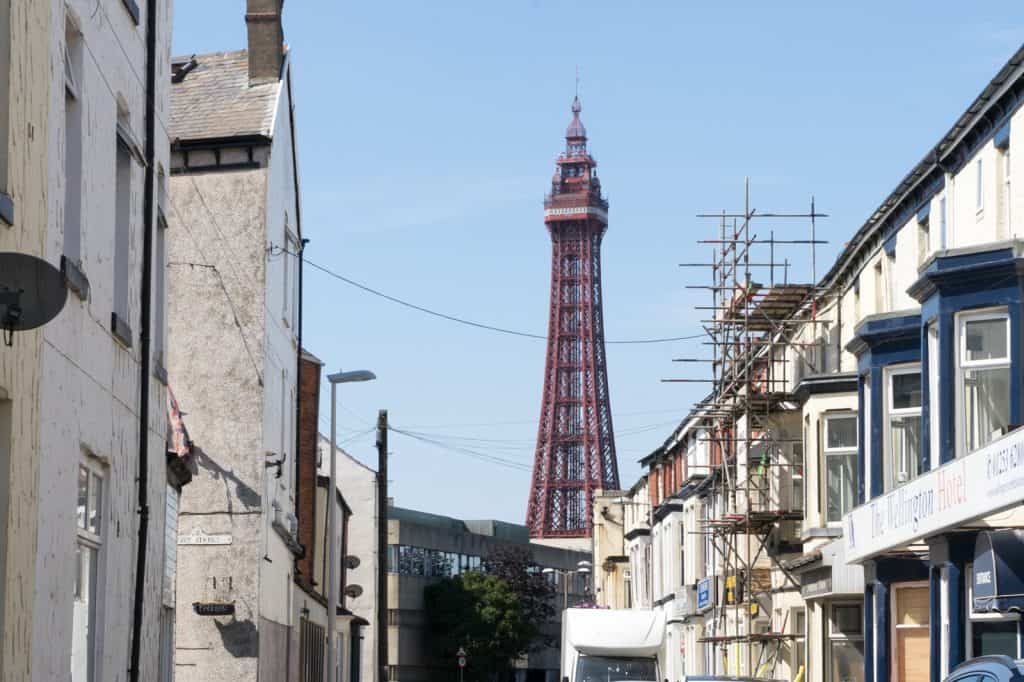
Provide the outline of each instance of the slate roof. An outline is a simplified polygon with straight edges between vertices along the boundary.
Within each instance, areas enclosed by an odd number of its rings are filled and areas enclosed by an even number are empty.
[[[239,50],[201,55],[196,55],[197,67],[188,72],[183,81],[171,84],[171,112],[169,124],[172,142],[261,135],[270,138],[281,81],[249,86],[247,50]],[[175,62],[188,62],[186,58],[174,58]]]

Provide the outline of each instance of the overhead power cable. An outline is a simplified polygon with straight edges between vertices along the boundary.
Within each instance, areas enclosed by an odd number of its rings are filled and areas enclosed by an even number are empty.
[[[467,326],[503,334],[542,340],[547,340],[548,336],[500,327],[475,321],[441,312],[395,297],[357,281],[344,276],[328,268],[303,257],[303,263],[331,277],[365,292],[422,313]],[[684,336],[644,339],[620,340],[605,340],[606,344],[651,344],[698,339],[706,337],[705,333]],[[286,254],[297,256],[294,252],[276,245],[271,245],[272,254]]]
[[[522,471],[530,471],[532,467],[528,464],[507,459],[481,452],[462,446],[449,445],[439,441],[411,432],[406,431],[391,425],[388,430],[395,433],[429,444],[441,449],[458,453],[489,463]]]

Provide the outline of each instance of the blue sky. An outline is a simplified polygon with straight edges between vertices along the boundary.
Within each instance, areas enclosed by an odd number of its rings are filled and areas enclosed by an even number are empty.
[[[704,301],[682,287],[697,277],[676,263],[707,255],[694,241],[711,236],[712,226],[694,217],[697,212],[742,208],[743,177],[750,176],[754,206],[761,211],[807,209],[812,194],[828,218],[820,222],[819,276],[832,262],[836,251],[948,128],[1024,40],[1024,5],[1019,2],[720,3],[519,1],[493,2],[352,2],[293,0],[285,3],[285,36],[293,51],[303,202],[303,227],[310,260],[393,295],[444,312],[514,329],[545,334],[550,245],[542,220],[542,202],[568,122],[577,64],[581,72],[582,116],[612,209],[603,251],[606,334],[610,340],[678,336],[698,331],[693,305]],[[398,505],[467,518],[524,519],[530,472],[479,460],[464,450],[532,464],[545,343],[464,327],[396,306],[313,271],[307,271],[305,345],[333,369],[371,368],[380,380],[344,388],[339,416],[346,449],[374,464],[372,427],[378,408],[388,408],[393,426],[420,433],[444,447],[392,433],[391,490]],[[659,382],[684,373],[670,358],[705,353],[694,341],[654,345],[609,345],[608,362],[622,483],[627,488],[640,474],[636,460],[656,447],[701,394],[700,386]],[[175,0],[174,53],[189,54],[245,47],[244,0]],[[810,279],[807,249],[791,252],[791,281]],[[806,224],[773,224],[777,237],[805,238]]]

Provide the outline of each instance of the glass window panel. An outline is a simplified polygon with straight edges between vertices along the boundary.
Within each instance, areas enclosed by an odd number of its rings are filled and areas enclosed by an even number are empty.
[[[1010,371],[1008,367],[978,369],[963,369],[964,444],[968,453],[988,444],[1003,428],[1009,425],[1010,384]]]
[[[890,442],[892,457],[890,481],[890,485],[898,485],[912,479],[917,476],[920,453],[921,419],[920,415],[891,416],[890,423]]]
[[[826,420],[826,449],[832,449],[857,448],[857,419],[855,415],[845,417],[831,417]]]
[[[862,682],[864,670],[863,653],[863,642],[854,640],[832,640],[830,644],[831,652],[831,682]]]
[[[91,682],[92,678],[94,640],[93,632],[96,616],[97,600],[92,597],[95,593],[96,579],[97,551],[93,548],[85,545],[79,545],[77,555],[79,559],[79,574],[77,590],[80,593],[73,603],[73,625],[71,655],[71,682]]]
[[[1017,621],[975,621],[971,623],[972,638],[972,656],[995,655],[1000,654],[1018,658],[1017,647]]]
[[[1002,318],[975,320],[965,322],[964,327],[965,340],[964,351],[964,360],[968,362],[998,359],[1004,359],[1008,357],[1007,341],[1007,318]]]
[[[78,476],[77,524],[80,529],[86,528],[89,472],[85,467],[80,465]]]
[[[891,378],[892,402],[893,409],[909,409],[921,407],[921,382],[920,373],[905,373],[893,374]]]
[[[103,479],[95,474],[90,474],[90,480],[88,500],[88,531],[98,535],[100,534],[100,518],[102,507]]]
[[[860,635],[862,632],[862,626],[861,607],[857,605],[834,605],[832,611],[833,618],[832,627],[833,634],[854,635]]]
[[[843,515],[852,509],[854,497],[856,477],[856,454],[826,456],[827,522],[837,522],[841,520]]]

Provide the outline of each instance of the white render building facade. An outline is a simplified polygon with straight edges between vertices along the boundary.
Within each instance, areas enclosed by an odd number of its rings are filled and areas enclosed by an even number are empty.
[[[1024,415],[1024,194],[1019,187],[1019,129],[1024,128],[1024,51],[1019,50],[945,135],[919,162],[848,241],[832,267],[788,318],[786,361],[777,360],[786,393],[768,417],[787,445],[765,474],[765,489],[778,494],[776,527],[766,534],[768,562],[749,567],[768,571],[754,595],[739,596],[723,567],[715,531],[746,512],[737,501],[712,491],[721,456],[715,443],[740,440],[743,433],[703,434],[719,404],[711,394],[644,463],[647,473],[624,500],[633,608],[665,609],[668,625],[663,675],[675,681],[682,674],[747,674],[763,678],[794,679],[802,670],[808,682],[940,682],[961,662],[987,653],[1022,657],[1019,611],[1024,587],[1004,567],[1018,564],[1024,552],[1024,494],[1019,487]],[[741,603],[753,631],[733,626],[722,608]],[[744,667],[746,646],[755,665]]]
[[[3,3],[0,70],[3,141],[0,249],[37,255],[61,271],[68,294],[62,312],[41,330],[17,335],[16,348],[0,350],[0,467],[7,495],[0,501],[3,647],[0,662],[3,680],[171,680],[173,604],[166,588],[173,579],[174,545],[165,539],[177,497],[189,474],[177,456],[168,458],[168,393],[162,361],[166,343],[166,291],[158,285],[163,267],[159,213],[170,159],[166,123],[169,107],[169,72],[171,22],[169,2],[54,0]]]

